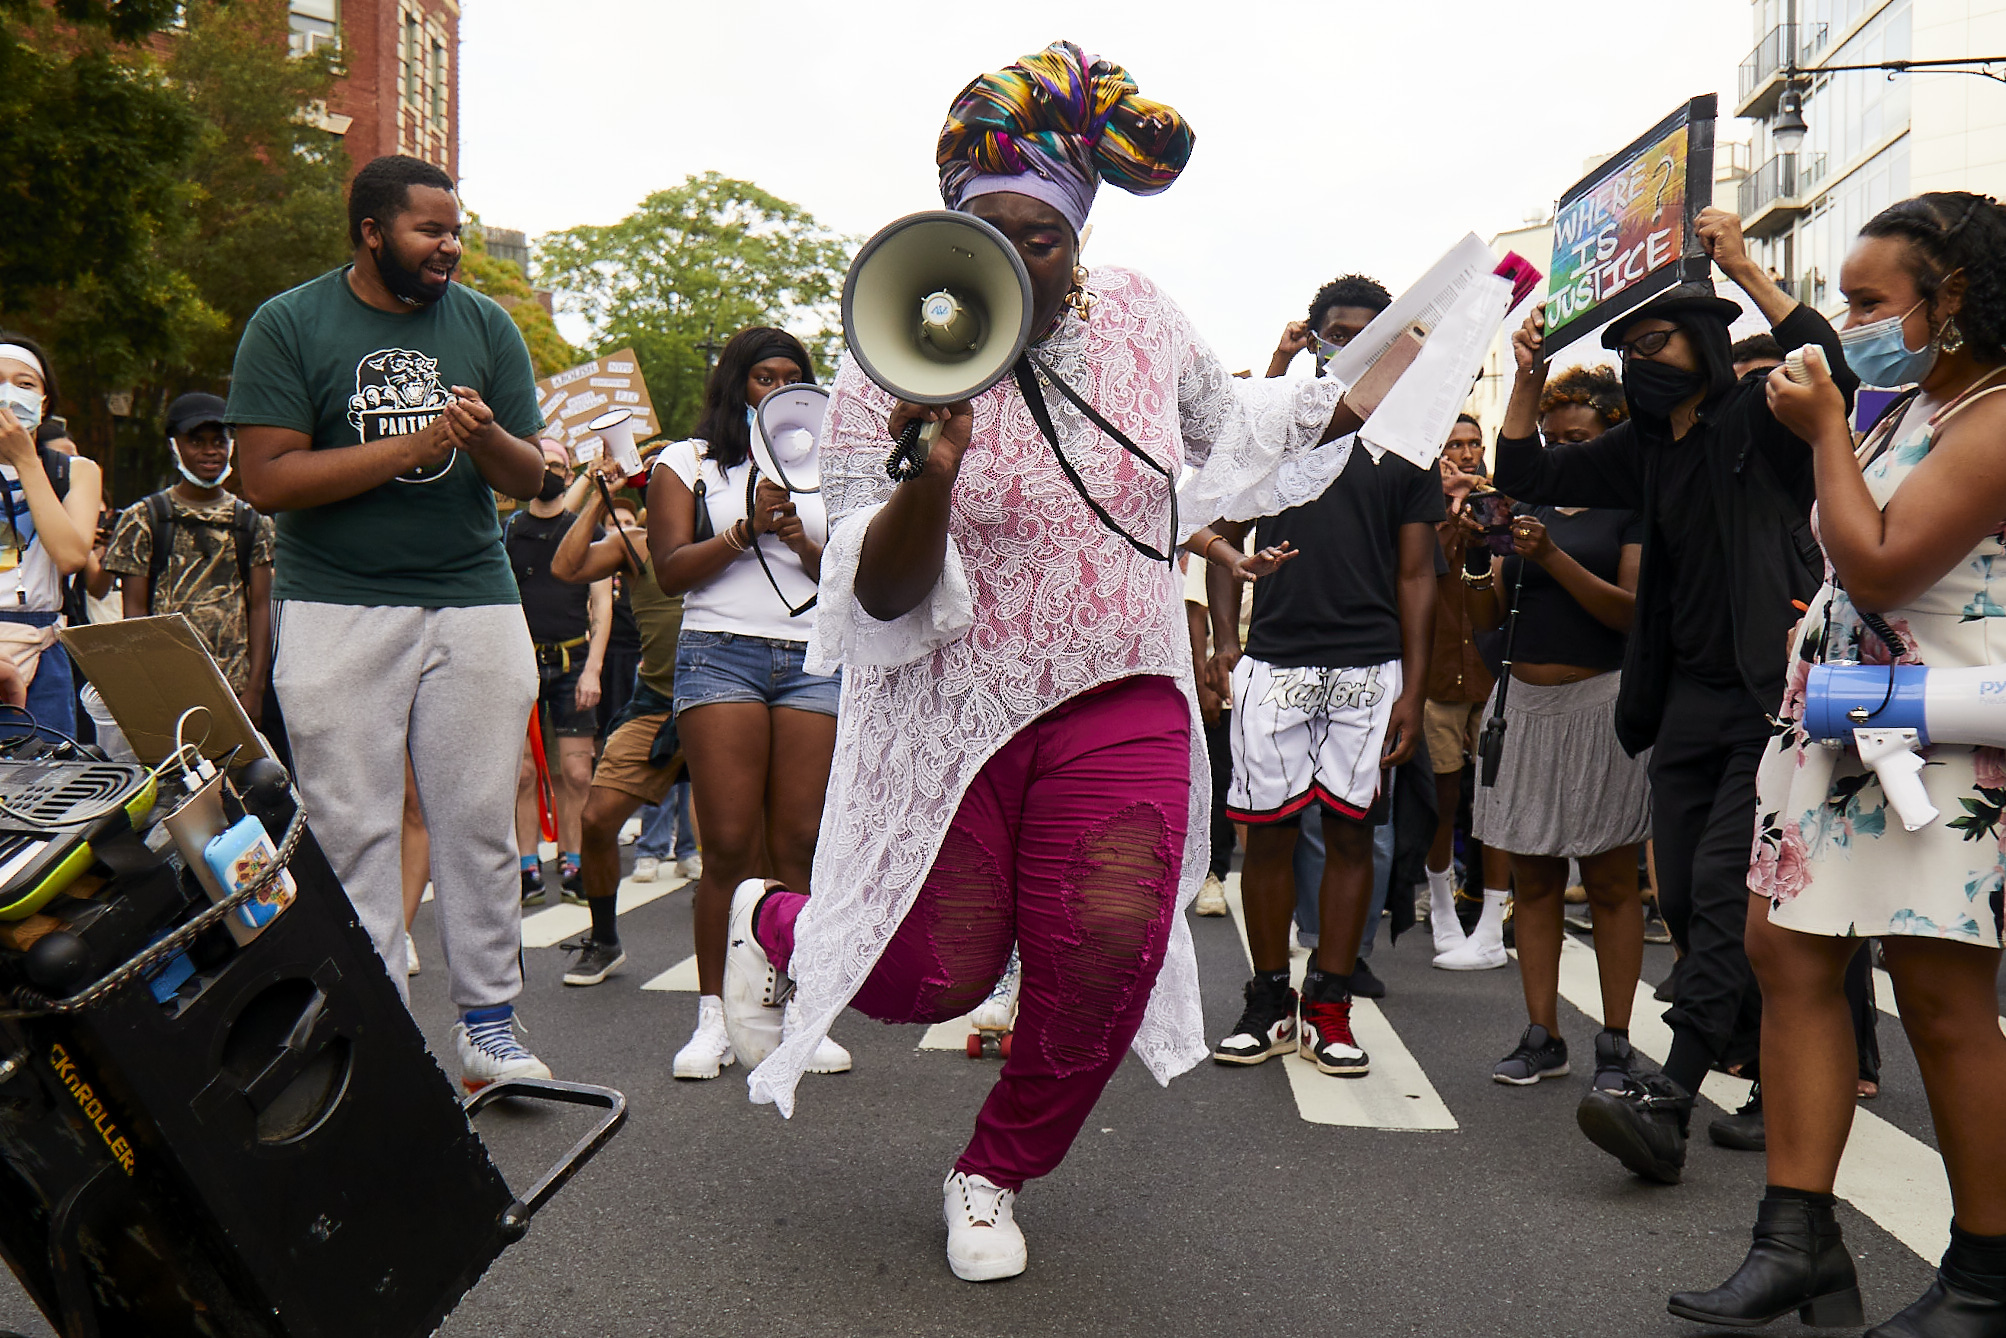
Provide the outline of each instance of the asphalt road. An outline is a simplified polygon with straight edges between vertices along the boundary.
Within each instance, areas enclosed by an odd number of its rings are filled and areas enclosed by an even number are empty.
[[[1721,1281],[1743,1256],[1763,1159],[1694,1141],[1684,1184],[1665,1188],[1634,1179],[1582,1140],[1573,1123],[1596,1022],[1563,1002],[1563,1030],[1576,1049],[1577,1075],[1526,1090],[1496,1085],[1488,1073],[1524,1026],[1515,968],[1459,975],[1430,969],[1425,930],[1381,948],[1374,965],[1391,990],[1381,1009],[1457,1127],[1431,1131],[1310,1124],[1279,1061],[1249,1071],[1206,1064],[1162,1089],[1133,1058],[1123,1066],[1066,1163],[1018,1201],[1032,1265],[1020,1279],[977,1287],[954,1280],[944,1263],[939,1187],[995,1074],[995,1062],[919,1047],[925,1027],[881,1025],[852,1014],[835,1033],[857,1056],[853,1073],[804,1079],[794,1120],[746,1104],[742,1068],[708,1084],[672,1081],[667,1064],[694,1022],[694,993],[641,987],[689,955],[690,894],[683,888],[621,916],[629,964],[602,987],[564,988],[557,947],[529,949],[530,983],[521,1004],[531,1046],[563,1077],[619,1086],[632,1102],[628,1125],[506,1252],[439,1331],[454,1338],[624,1338],[643,1335],[1148,1335],[1152,1338],[1251,1333],[1687,1338],[1706,1331],[1665,1314],[1667,1292]],[[1891,1315],[1928,1285],[1933,1265],[1851,1204],[1840,1206],[1872,1321]],[[581,1116],[495,1108],[479,1124],[511,1182],[522,1186],[575,1135]],[[1212,1036],[1236,1018],[1247,964],[1233,920],[1193,921]],[[1883,1096],[1867,1108],[1926,1147],[1934,1144],[1915,1066],[1895,1018],[1882,1017]],[[438,1053],[450,1055],[445,974],[434,965],[412,981],[414,1008]],[[51,1333],[11,1278],[0,1278],[0,1324],[40,1338]],[[428,905],[416,929],[422,958],[439,958]],[[1670,950],[1650,949],[1645,976],[1662,979]]]

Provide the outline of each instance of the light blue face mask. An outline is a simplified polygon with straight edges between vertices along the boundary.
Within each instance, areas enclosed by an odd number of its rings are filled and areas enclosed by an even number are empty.
[[[39,392],[9,383],[0,383],[0,405],[7,408],[26,431],[33,433],[43,421],[44,396]]]
[[[1934,367],[1939,351],[1938,340],[1932,336],[1921,350],[1911,350],[1906,345],[1903,327],[1906,317],[1925,304],[1925,298],[1900,316],[1884,318],[1843,331],[1839,337],[1847,365],[1867,386],[1879,389],[1892,389],[1921,382]]]

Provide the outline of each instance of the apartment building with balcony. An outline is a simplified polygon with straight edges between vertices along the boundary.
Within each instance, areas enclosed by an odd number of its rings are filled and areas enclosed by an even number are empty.
[[[1739,183],[1737,205],[1752,254],[1802,300],[1831,314],[1842,307],[1837,271],[1861,225],[1886,205],[1912,194],[1946,188],[2006,193],[2006,86],[1967,75],[1937,72],[1823,71],[1823,67],[2006,54],[2006,0],[1751,0],[1755,45],[1739,66],[1734,113],[1752,121],[1752,171]],[[1781,152],[1772,131],[1793,63],[1808,131],[1796,153]]]
[[[400,153],[422,158],[457,178],[458,131],[458,5],[455,0],[290,0],[290,46],[295,53],[334,52],[342,74],[324,108],[313,108],[317,124],[343,137],[354,170],[379,155]]]

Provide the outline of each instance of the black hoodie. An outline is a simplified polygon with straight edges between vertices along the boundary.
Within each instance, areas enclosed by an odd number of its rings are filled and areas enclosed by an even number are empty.
[[[1775,420],[1768,407],[1763,375],[1753,374],[1706,399],[1692,431],[1675,443],[1665,423],[1627,422],[1586,443],[1543,448],[1538,438],[1498,438],[1495,482],[1501,493],[1535,504],[1633,509],[1646,517],[1634,622],[1628,641],[1616,717],[1618,738],[1633,756],[1656,740],[1674,665],[1671,650],[1671,584],[1679,575],[1666,567],[1657,484],[1667,452],[1703,451],[1728,565],[1728,587],[1721,599],[1732,630],[1736,663],[1754,709],[1772,713],[1782,701],[1788,633],[1822,580],[1823,561],[1807,520],[1814,493],[1810,447]],[[1859,380],[1846,367],[1835,330],[1817,311],[1799,304],[1773,330],[1786,352],[1816,342],[1849,404]]]

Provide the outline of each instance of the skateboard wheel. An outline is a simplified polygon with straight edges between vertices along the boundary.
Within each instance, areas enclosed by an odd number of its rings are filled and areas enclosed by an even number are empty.
[[[967,1037],[965,1046],[967,1057],[978,1060],[983,1054],[983,1040],[980,1032],[973,1032]]]

